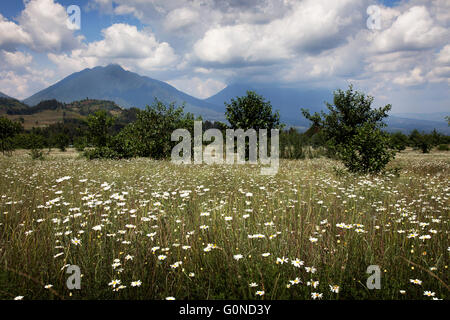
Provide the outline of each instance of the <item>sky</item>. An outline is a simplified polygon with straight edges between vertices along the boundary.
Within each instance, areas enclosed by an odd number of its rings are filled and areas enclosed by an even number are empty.
[[[450,112],[450,0],[338,0],[79,0],[1,0],[0,5],[0,91],[18,99],[24,99],[75,72],[101,65],[116,63],[128,70],[166,82],[187,93],[199,98],[207,98],[233,83],[248,83],[261,86],[273,85],[296,88],[345,89],[351,82],[357,89],[375,97],[376,106],[392,104],[392,113],[409,112],[419,113]],[[67,10],[73,4],[80,8],[80,28],[74,23],[76,14]]]

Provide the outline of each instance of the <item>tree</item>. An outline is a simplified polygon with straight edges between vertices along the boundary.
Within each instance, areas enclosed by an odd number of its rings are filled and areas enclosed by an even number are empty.
[[[13,141],[14,136],[19,133],[23,130],[23,128],[20,122],[14,122],[2,116],[1,118],[0,116],[0,149],[4,155],[6,151],[7,152],[14,150],[14,146]]]
[[[405,150],[407,145],[408,145],[408,136],[399,131],[395,132],[396,133],[391,134],[391,144],[392,148],[393,148],[400,152],[400,151]]]
[[[279,112],[272,113],[272,106],[269,100],[267,101],[261,96],[252,91],[247,91],[247,95],[242,97],[236,97],[236,99],[232,99],[229,104],[225,102],[226,110],[225,116],[233,129],[241,129],[246,130],[252,128],[257,131],[260,129],[272,129],[281,128]]]
[[[94,114],[89,116],[87,120],[88,128],[89,135],[92,143],[95,147],[103,147],[107,146],[110,138],[109,130],[115,122],[114,118],[109,116],[105,110],[97,110]]]
[[[174,102],[167,105],[155,98],[155,102],[150,106],[146,106],[146,110],[141,110],[137,113],[135,122],[128,125],[119,133],[116,139],[117,152],[121,154],[125,157],[151,157],[156,159],[160,159],[169,157],[172,149],[176,143],[171,141],[171,135],[173,131],[180,128],[184,128],[190,130],[193,134],[194,122],[194,117],[191,113],[184,114],[183,110],[185,106],[176,107]]]
[[[55,143],[58,148],[62,151],[64,152],[69,144],[70,143],[70,139],[67,134],[63,133],[60,133],[55,136]]]
[[[354,90],[351,84],[347,91],[339,90],[335,91],[333,100],[334,104],[326,103],[329,113],[325,112],[310,114],[308,110],[302,109],[303,115],[308,119],[313,122],[313,126],[318,126],[323,131],[324,137],[327,142],[327,147],[336,153],[350,171],[364,173],[375,173],[381,171],[394,156],[394,152],[389,147],[389,139],[388,134],[381,130],[386,125],[381,121],[388,116],[387,112],[391,109],[391,105],[387,105],[381,108],[375,109],[370,108],[374,98]]]

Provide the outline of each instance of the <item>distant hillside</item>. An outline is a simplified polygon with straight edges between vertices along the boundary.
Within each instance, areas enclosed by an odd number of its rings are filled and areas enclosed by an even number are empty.
[[[13,98],[1,92],[0,93],[0,98],[11,98],[11,99]]]
[[[233,84],[228,86],[218,93],[211,97],[204,100],[215,105],[215,111],[222,113],[225,112],[224,102],[230,103],[231,99],[240,96],[246,95],[246,91],[251,90],[263,96],[266,100],[270,101],[274,110],[279,110],[281,121],[291,126],[299,127],[305,130],[309,127],[310,123],[302,115],[300,109],[304,108],[308,109],[312,112],[314,112],[326,109],[325,105],[325,101],[332,101],[332,90],[320,89],[285,88],[274,85],[257,86],[248,84]]]
[[[118,65],[111,64],[105,67],[96,67],[92,69],[87,69],[73,74],[53,85],[39,92],[24,100],[27,105],[36,105],[41,101],[55,99],[62,102],[69,103],[73,101],[78,101],[86,98],[93,99],[114,101],[117,104],[127,108],[134,107],[142,109],[147,105],[151,105],[156,97],[160,100],[166,103],[174,102],[180,105],[184,102],[186,103],[185,112],[190,112],[196,115],[201,115],[211,120],[223,118],[223,115],[214,111],[209,103],[186,94],[164,82],[142,76],[124,69]]]
[[[22,122],[25,129],[30,129],[33,127],[43,127],[58,123],[81,121],[87,118],[87,116],[94,113],[99,110],[106,110],[109,115],[117,117],[119,122],[128,123],[135,120],[136,109],[123,109],[112,101],[87,99],[66,104],[55,100],[50,100],[42,101],[33,107],[29,107],[21,102],[17,104],[17,100],[0,98],[0,113],[13,120],[18,120]]]
[[[215,105],[215,111],[222,113],[225,112],[224,102],[229,103],[232,98],[245,95],[247,90],[251,90],[261,95],[271,102],[274,110],[279,110],[281,121],[289,126],[295,127],[301,131],[305,131],[310,127],[311,123],[302,116],[300,109],[303,108],[308,109],[312,112],[327,111],[325,102],[333,102],[333,90],[321,89],[284,88],[276,85],[262,87],[249,84],[240,84],[236,83],[228,86],[221,91],[209,98],[204,100]],[[417,114],[404,113],[402,114],[391,114],[386,121],[388,125],[387,130],[392,132],[399,131],[407,133],[415,129],[421,131],[430,132],[434,129],[446,134],[450,134],[450,128],[444,118],[448,113],[439,113]]]
[[[29,108],[27,105],[13,98],[5,97],[0,97],[0,115],[6,114],[7,113],[20,112]]]

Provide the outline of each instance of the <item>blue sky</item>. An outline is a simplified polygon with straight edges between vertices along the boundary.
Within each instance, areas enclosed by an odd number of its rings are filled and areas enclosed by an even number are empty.
[[[0,91],[20,99],[25,98],[75,72],[96,66],[117,63],[131,71],[167,82],[181,90],[200,98],[205,98],[221,90],[228,84],[239,82],[270,84],[289,87],[326,88],[330,90],[346,87],[349,83],[374,96],[377,105],[389,103],[393,104],[393,112],[441,112],[450,110],[450,43],[450,2],[445,0],[377,1],[355,0],[330,1],[322,0],[125,0],[12,0],[0,2],[0,61]],[[70,4],[81,7],[81,30],[72,30],[67,27],[67,8]],[[375,5],[379,23],[368,29],[368,7]]]

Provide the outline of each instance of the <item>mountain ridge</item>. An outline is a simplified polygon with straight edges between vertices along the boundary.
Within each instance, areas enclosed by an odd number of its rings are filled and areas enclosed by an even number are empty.
[[[105,66],[98,66],[90,69],[88,68],[72,74],[45,89],[38,92],[22,101],[29,105],[37,105],[40,101],[54,99],[67,103],[82,100],[87,98],[112,101],[118,105],[126,108],[135,107],[141,109],[150,104],[157,98],[165,103],[175,102],[178,106],[185,102],[185,112],[189,112],[206,120],[215,121],[225,121],[225,102],[229,103],[232,98],[245,95],[247,90],[251,90],[263,96],[266,100],[270,101],[274,110],[279,110],[281,121],[304,132],[310,126],[310,122],[302,116],[300,108],[305,108],[313,112],[326,110],[325,101],[333,102],[333,90],[322,88],[297,88],[281,87],[277,84],[267,84],[263,85],[243,83],[232,83],[212,96],[205,99],[198,99],[179,90],[165,82],[125,70],[120,65],[114,64]],[[399,131],[408,132],[415,128],[421,131],[431,131],[435,128],[443,133],[450,134],[450,129],[444,119],[436,121],[440,116],[430,114],[407,117],[410,114],[390,114],[387,131]]]

